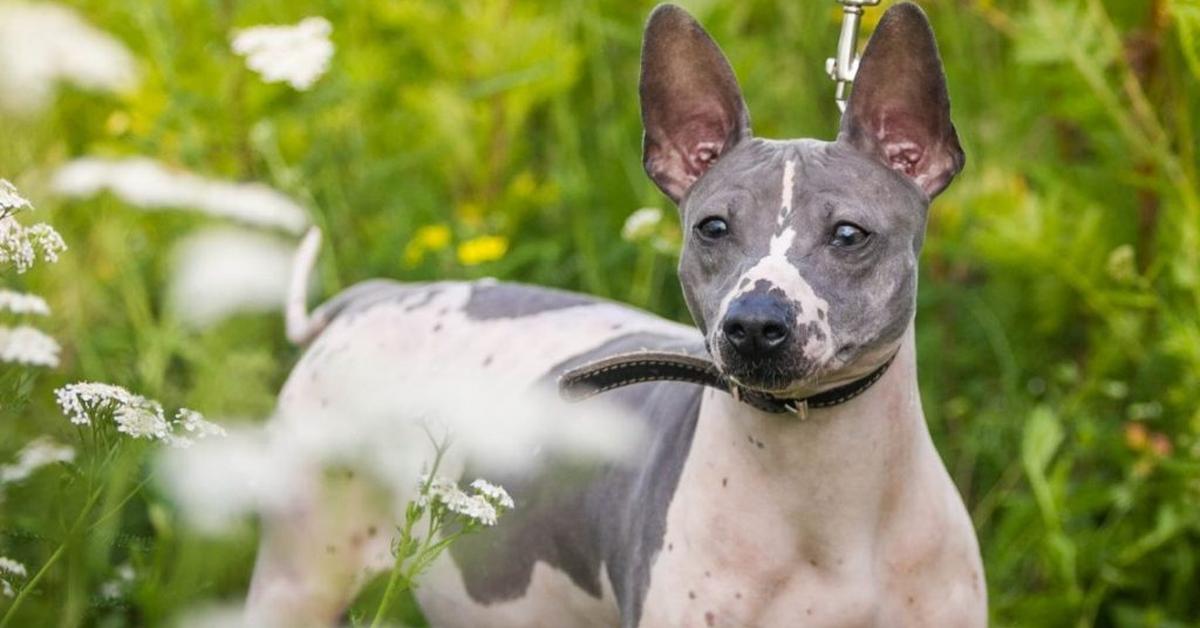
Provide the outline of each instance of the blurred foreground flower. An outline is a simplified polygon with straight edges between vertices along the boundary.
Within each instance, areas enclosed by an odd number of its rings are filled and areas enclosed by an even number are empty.
[[[279,312],[285,302],[290,271],[295,248],[277,238],[236,229],[217,228],[203,231],[189,237],[177,246],[168,298],[169,307],[184,322],[196,328],[208,327],[238,312]]]
[[[14,363],[35,366],[57,367],[59,363],[60,346],[53,338],[35,328],[25,325],[13,327],[0,326],[0,362]]]
[[[329,39],[332,28],[330,22],[322,17],[309,17],[292,26],[265,25],[235,31],[232,43],[233,52],[246,58],[247,66],[259,74],[265,82],[286,82],[299,91],[307,90],[326,72],[335,48]]]
[[[101,91],[117,91],[132,88],[137,80],[133,57],[119,41],[85,22],[74,10],[49,2],[34,3],[16,2],[0,4],[0,106],[11,111],[28,112],[42,108],[48,103],[58,82],[68,82],[80,88]]]
[[[658,227],[662,220],[662,212],[659,208],[645,207],[637,210],[628,216],[623,226],[621,233],[622,238],[629,242],[638,242],[651,238],[657,231]]]
[[[48,437],[40,437],[27,444],[17,455],[14,463],[7,465],[0,466],[0,485],[20,482],[26,479],[39,469],[57,463],[69,463],[74,461],[76,453],[72,447],[58,443]]]
[[[133,393],[122,387],[103,383],[78,382],[61,387],[55,391],[56,400],[64,415],[75,425],[102,428],[106,418],[110,419],[117,431],[136,439],[158,440],[178,449],[190,447],[194,441],[212,436],[225,436],[223,427],[204,420],[200,414],[182,407],[171,421],[166,420],[161,403]]]
[[[149,158],[106,159],[102,158],[80,158],[67,163],[54,176],[53,187],[59,193],[72,198],[85,198],[107,190],[128,204],[145,209],[191,209],[255,226],[281,229],[298,235],[309,224],[307,212],[289,197],[262,183],[235,183],[204,178],[189,172],[170,169]]]
[[[483,235],[463,242],[458,246],[457,255],[459,262],[465,266],[472,266],[498,260],[504,257],[508,249],[508,241],[506,237],[495,235]]]
[[[507,382],[504,377],[465,381],[461,375],[441,377],[422,367],[409,374],[363,364],[330,373],[329,390],[341,389],[340,402],[299,410],[285,403],[266,425],[231,431],[228,438],[199,442],[191,449],[163,451],[160,476],[190,522],[203,530],[219,532],[244,515],[275,513],[286,509],[314,485],[322,469],[354,469],[357,477],[376,483],[392,498],[391,508],[399,513],[417,494],[412,479],[427,470],[432,454],[428,433],[446,434],[455,443],[443,474],[453,478],[467,464],[482,474],[514,472],[543,463],[548,455],[573,460],[620,460],[638,433],[639,425],[620,412],[597,403],[568,407],[550,391],[530,391],[528,386]],[[481,484],[471,489],[502,506],[508,504],[501,494]],[[404,382],[402,394],[378,395],[378,390],[396,390],[398,382]]]
[[[50,310],[45,300],[35,294],[22,293],[4,289],[0,289],[0,311],[6,311],[15,314],[50,315]]]

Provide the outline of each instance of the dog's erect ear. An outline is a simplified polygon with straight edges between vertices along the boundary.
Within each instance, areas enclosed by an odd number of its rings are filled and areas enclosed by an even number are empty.
[[[937,195],[963,167],[965,158],[950,118],[950,105],[945,78],[933,33],[925,14],[915,4],[903,3],[891,7],[881,19],[864,52],[842,122],[839,139],[875,156],[890,167],[909,177],[931,198]]]
[[[748,114],[732,68],[716,44],[691,15],[674,5],[661,5],[651,13],[644,36],[640,85],[641,110],[644,128],[643,163],[646,171],[664,193],[678,203],[694,182],[727,150],[750,133]]]

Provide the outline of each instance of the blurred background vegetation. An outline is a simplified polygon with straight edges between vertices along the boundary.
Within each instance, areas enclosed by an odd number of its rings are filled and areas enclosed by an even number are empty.
[[[72,247],[58,264],[4,277],[5,286],[40,292],[55,310],[44,327],[63,344],[62,366],[38,371],[0,364],[0,463],[42,433],[70,443],[76,434],[54,405],[53,388],[79,379],[109,382],[216,417],[263,418],[298,352],[284,341],[279,314],[245,314],[197,330],[164,304],[174,244],[213,217],[137,211],[112,195],[66,201],[50,191],[54,169],[80,156],[144,156],[212,178],[267,183],[303,204],[326,233],[317,293],[323,297],[364,278],[382,276],[411,280],[491,276],[587,291],[688,321],[673,270],[678,232],[673,209],[641,172],[637,80],[641,27],[650,2],[185,0],[142,2],[79,0],[66,3],[133,51],[140,80],[136,88],[108,95],[66,87],[42,111],[0,115],[0,176],[14,182]],[[925,0],[942,52],[968,167],[931,210],[921,276],[917,333],[923,401],[934,436],[976,522],[987,569],[994,626],[1196,626],[1200,624],[1200,204],[1196,130],[1200,122],[1200,0]],[[83,534],[68,535],[83,493],[76,474],[46,474],[0,489],[0,553],[38,569],[61,544],[65,552],[29,594],[12,625],[157,625],[206,600],[236,600],[247,588],[256,534],[252,521],[225,538],[190,532],[148,476],[149,447],[110,472],[108,500],[140,485],[131,500],[105,504],[109,516]],[[741,80],[758,136],[832,138],[838,117],[822,62],[834,51],[840,11],[829,0],[684,1],[724,48]],[[314,14],[330,20],[335,51],[328,73],[306,92],[261,81],[230,49],[231,32],[252,25],[293,23]],[[651,235],[620,237],[625,218],[643,206],[664,210]],[[135,574],[118,596],[100,590],[126,564]]]

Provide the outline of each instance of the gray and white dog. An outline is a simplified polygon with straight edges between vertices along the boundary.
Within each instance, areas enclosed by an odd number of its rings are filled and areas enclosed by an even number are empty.
[[[652,379],[606,392],[603,396],[645,425],[632,457],[581,476],[541,465],[522,477],[499,478],[519,503],[499,524],[454,546],[417,592],[424,611],[435,626],[986,626],[986,585],[973,525],[928,433],[918,393],[913,332],[917,271],[928,206],[964,165],[936,44],[926,17],[914,4],[898,4],[886,12],[866,48],[836,141],[753,138],[737,78],[716,44],[687,12],[666,4],[652,12],[645,31],[640,88],[646,172],[679,207],[685,235],[678,276],[698,330],[597,298],[496,282],[413,284],[374,282],[351,289],[308,317],[303,310],[303,276],[289,314],[290,336],[314,342],[283,388],[280,410],[351,402],[325,376],[342,360],[371,360],[377,369],[407,372],[426,364],[472,379],[503,372],[532,387],[549,385],[570,370],[634,350],[679,351],[709,357],[719,385],[634,369],[631,380]],[[389,515],[365,507],[324,511],[313,503],[264,518],[264,537],[248,603],[250,616],[261,624],[302,625],[335,623],[366,577],[388,567]],[[402,394],[404,381],[377,395]]]

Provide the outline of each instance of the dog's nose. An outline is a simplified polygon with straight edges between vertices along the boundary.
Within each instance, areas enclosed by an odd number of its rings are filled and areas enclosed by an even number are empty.
[[[730,306],[725,316],[722,328],[724,334],[736,351],[746,357],[763,357],[777,350],[784,345],[790,334],[787,309],[775,299],[762,296],[747,296],[735,300]]]

